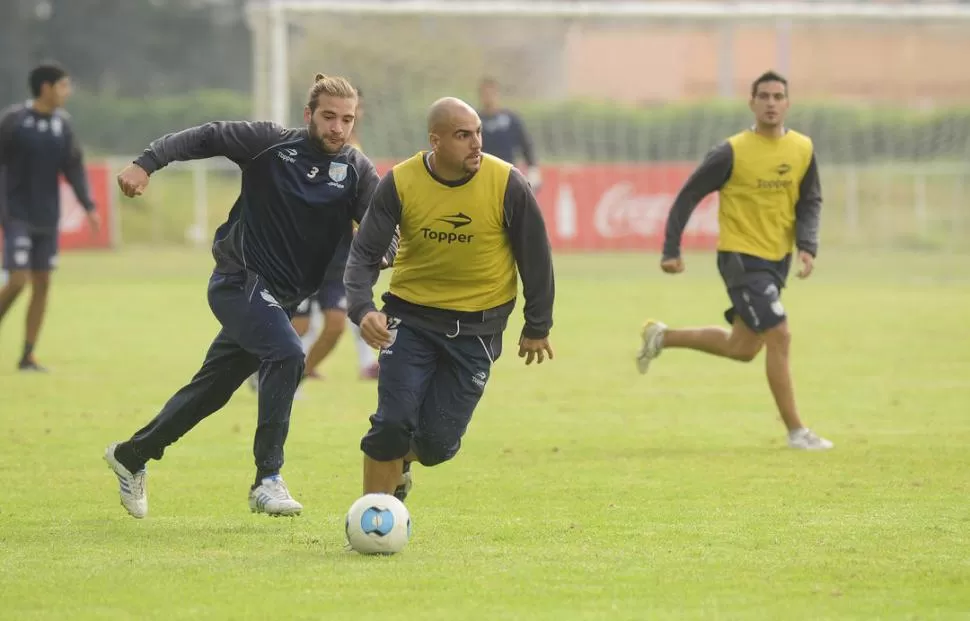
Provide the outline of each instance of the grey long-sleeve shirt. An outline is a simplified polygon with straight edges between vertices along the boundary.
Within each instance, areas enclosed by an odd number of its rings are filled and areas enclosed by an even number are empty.
[[[734,162],[734,154],[730,143],[725,141],[710,150],[699,166],[690,176],[678,194],[668,216],[663,251],[663,258],[675,258],[680,256],[680,245],[683,232],[693,211],[705,196],[721,189],[731,176]],[[809,165],[800,183],[798,200],[795,207],[796,216],[795,227],[796,247],[815,256],[818,250],[819,227],[821,207],[821,195],[820,182],[815,155],[813,154]]]
[[[541,212],[525,176],[512,168],[504,199],[504,224],[522,283],[525,300],[523,335],[528,338],[545,338],[552,328],[555,288],[551,249]],[[357,325],[367,313],[375,310],[373,287],[376,282],[381,259],[402,217],[402,204],[396,188],[392,170],[381,180],[367,214],[360,226],[352,244],[345,277],[350,317]],[[388,293],[383,296],[388,312],[430,330],[441,331],[454,331],[456,315],[469,315],[409,303]],[[461,333],[471,335],[491,334],[503,330],[514,305],[514,301],[483,313],[479,322],[461,323]]]

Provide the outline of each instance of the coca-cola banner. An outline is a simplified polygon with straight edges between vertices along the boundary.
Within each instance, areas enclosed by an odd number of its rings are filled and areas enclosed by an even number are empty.
[[[62,250],[93,248],[108,248],[116,245],[117,217],[115,210],[113,176],[108,164],[87,164],[86,169],[91,196],[95,204],[95,208],[100,217],[101,229],[96,233],[90,229],[86,214],[69,184],[63,178],[60,183],[61,216],[59,223],[59,245]]]
[[[671,206],[679,190],[694,168],[694,164],[606,164],[590,165],[547,166],[542,168],[542,185],[538,195],[553,249],[587,251],[622,250],[660,251],[663,243],[665,223]],[[718,233],[717,212],[718,202],[716,193],[705,198],[694,211],[683,236],[682,247],[686,249],[711,249],[715,247]]]
[[[694,169],[696,163],[653,163],[645,164],[554,165],[542,166],[542,184],[537,196],[554,250],[603,251],[615,250],[659,252],[662,248],[666,219],[677,193]],[[716,193],[705,197],[692,214],[682,239],[682,248],[686,250],[706,250],[715,248],[718,231],[718,198]],[[383,176],[395,162],[376,162],[379,173]]]

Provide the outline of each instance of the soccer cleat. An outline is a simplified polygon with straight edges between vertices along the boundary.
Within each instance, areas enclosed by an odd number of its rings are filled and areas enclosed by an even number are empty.
[[[39,364],[32,358],[27,358],[20,361],[18,365],[18,370],[22,372],[49,373],[48,369]]]
[[[800,428],[789,433],[788,444],[790,448],[805,450],[827,450],[833,448],[834,444],[830,441],[820,437],[807,428]]]
[[[144,518],[148,512],[148,505],[146,487],[146,471],[144,467],[137,472],[132,473],[115,458],[115,450],[119,443],[112,443],[105,449],[104,459],[115,474],[119,482],[119,490],[121,503],[130,515],[138,519]]]
[[[665,324],[661,322],[652,320],[648,320],[645,324],[641,332],[641,346],[638,352],[636,361],[638,370],[640,374],[646,374],[650,364],[653,360],[661,355],[663,344],[663,336],[667,328]]]
[[[264,478],[259,485],[251,489],[249,495],[249,503],[251,511],[255,513],[265,513],[275,516],[290,516],[299,515],[303,508],[301,504],[291,497],[285,483],[280,475],[275,475]]]
[[[412,487],[412,478],[410,470],[411,462],[405,460],[403,467],[402,473],[399,485],[395,489],[393,496],[402,502],[404,502]]]

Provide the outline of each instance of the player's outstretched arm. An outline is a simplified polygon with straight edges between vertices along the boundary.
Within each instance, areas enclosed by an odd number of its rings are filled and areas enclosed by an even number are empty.
[[[819,242],[820,216],[822,201],[820,182],[816,158],[814,153],[808,168],[800,184],[799,199],[795,207],[795,230],[796,246],[799,251],[800,259],[803,264],[798,276],[806,277],[811,273],[813,261],[818,252]]]
[[[553,323],[553,309],[555,294],[555,283],[551,248],[542,214],[528,181],[518,170],[512,168],[505,197],[505,224],[512,250],[523,285],[525,323],[520,341],[520,357],[527,357],[526,363],[530,364],[535,357],[540,364],[546,355],[553,358],[553,352],[548,340]]]
[[[283,138],[286,130],[275,123],[264,121],[257,122],[241,121],[217,121],[175,132],[154,140],[135,162],[150,174],[175,161],[195,160],[223,156],[242,166]]]
[[[687,180],[677,196],[667,218],[663,250],[662,265],[665,271],[674,273],[684,270],[680,259],[680,248],[682,236],[691,215],[699,203],[709,194],[720,189],[731,176],[733,164],[733,151],[729,142],[723,142],[710,150],[702,162]]]
[[[397,227],[400,221],[402,208],[393,177],[393,172],[389,172],[377,185],[365,214],[361,220],[356,234],[353,239],[344,275],[348,306],[348,315],[355,324],[360,325],[365,316],[377,310],[373,300],[373,287],[377,280],[383,259],[395,236]]]
[[[203,159],[219,156],[224,156],[242,167],[263,151],[285,138],[286,130],[273,122],[217,121],[175,132],[154,140],[135,161],[119,174],[118,182],[123,193],[130,197],[140,195],[148,184],[148,176],[173,162]]]

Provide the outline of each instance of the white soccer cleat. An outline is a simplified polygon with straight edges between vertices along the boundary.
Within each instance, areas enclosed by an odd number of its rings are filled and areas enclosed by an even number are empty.
[[[301,504],[292,498],[281,476],[275,475],[262,479],[260,485],[252,489],[249,494],[249,503],[251,511],[255,513],[265,513],[275,516],[291,516],[300,514],[303,508]]]
[[[820,437],[807,428],[802,428],[789,433],[788,444],[790,448],[802,450],[825,450],[832,449],[835,445],[830,441]]]
[[[119,482],[119,490],[121,503],[130,515],[138,519],[144,518],[148,512],[148,505],[146,487],[146,469],[144,468],[135,473],[131,472],[115,458],[115,450],[119,443],[113,443],[105,449],[104,459],[115,474]]]
[[[661,355],[663,344],[663,336],[668,327],[662,322],[652,320],[648,320],[644,326],[641,333],[641,346],[638,352],[636,361],[638,370],[640,374],[646,374],[650,364],[653,360]]]

